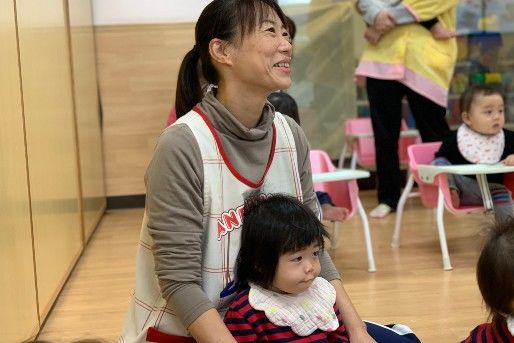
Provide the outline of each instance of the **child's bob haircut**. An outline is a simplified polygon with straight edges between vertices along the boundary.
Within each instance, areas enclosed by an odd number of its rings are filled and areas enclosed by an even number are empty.
[[[494,323],[504,320],[504,315],[514,315],[513,303],[514,299],[514,218],[510,217],[509,219],[501,223],[496,223],[491,225],[489,235],[480,255],[477,265],[477,279],[479,288],[485,303],[489,309]]]
[[[235,278],[237,288],[242,289],[247,287],[249,281],[268,289],[273,281],[278,263],[279,257],[285,253],[298,251],[309,246],[314,243],[318,244],[322,251],[324,247],[324,238],[329,236],[323,225],[312,211],[294,197],[281,194],[267,196],[262,195],[248,200],[245,203],[240,250],[236,264]]]
[[[473,85],[468,88],[464,91],[460,97],[459,101],[460,111],[463,112],[470,112],[471,108],[473,102],[478,95],[488,96],[491,95],[498,95],[504,98],[502,93],[498,86],[494,85],[489,85]]]

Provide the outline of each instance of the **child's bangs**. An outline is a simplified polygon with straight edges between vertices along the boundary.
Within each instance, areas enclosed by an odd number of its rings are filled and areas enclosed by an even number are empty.
[[[288,226],[288,230],[283,230],[287,232],[287,237],[284,242],[281,248],[281,253],[295,252],[308,247],[313,243],[319,245],[320,249],[324,249],[324,239],[325,233],[324,228],[320,222],[318,225],[298,226],[300,225],[290,224]]]

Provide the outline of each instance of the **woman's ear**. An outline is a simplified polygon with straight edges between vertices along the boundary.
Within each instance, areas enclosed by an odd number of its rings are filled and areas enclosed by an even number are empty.
[[[217,38],[213,38],[209,43],[209,52],[213,61],[220,64],[225,64],[232,65],[232,49],[229,43],[223,40]]]

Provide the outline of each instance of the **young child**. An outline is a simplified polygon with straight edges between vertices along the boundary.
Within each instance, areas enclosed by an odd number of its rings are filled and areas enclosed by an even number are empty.
[[[514,132],[504,129],[505,118],[503,97],[501,93],[493,87],[486,85],[475,85],[467,89],[462,95],[460,101],[461,114],[463,123],[459,127],[457,131],[452,131],[443,141],[439,151],[435,154],[436,159],[431,163],[437,165],[485,163],[483,164],[492,164],[500,162],[506,165],[514,165]],[[483,203],[478,184],[474,176],[467,176],[448,174],[448,181],[451,192],[453,206],[458,207],[462,205],[478,205]],[[513,214],[512,200],[510,191],[503,185],[503,174],[492,174],[487,176],[494,206],[495,217],[501,223]]]
[[[511,218],[504,222],[492,225],[488,238],[483,248],[477,264],[477,277],[478,285],[484,301],[490,312],[492,322],[478,325],[462,343],[510,343],[514,342],[514,219]]]
[[[279,92],[275,92],[268,96],[268,101],[274,106],[275,110],[294,119],[299,126],[300,124],[300,120],[297,103],[292,96],[285,92],[281,91]],[[338,221],[340,222],[348,218],[349,210],[345,208],[335,206],[329,194],[325,192],[317,191],[316,194],[321,207],[323,220],[334,221]]]
[[[358,11],[362,16],[368,27],[365,33],[365,38],[372,44],[376,44],[379,40],[382,34],[397,24],[405,24],[417,22],[417,20],[409,9],[403,5],[401,0],[357,0],[356,5]],[[429,20],[419,22],[419,24],[429,30],[435,39],[448,39],[456,36],[456,32],[445,28],[441,22],[436,17]],[[375,21],[380,15],[384,20]],[[376,25],[379,21],[382,25]]]
[[[329,282],[319,276],[320,268],[319,254],[324,249],[324,240],[328,235],[323,225],[312,211],[294,197],[277,194],[251,199],[245,203],[241,245],[235,268],[236,287],[240,291],[228,309],[224,321],[237,342],[278,341],[311,342],[313,341],[350,342],[336,303],[336,291]]]

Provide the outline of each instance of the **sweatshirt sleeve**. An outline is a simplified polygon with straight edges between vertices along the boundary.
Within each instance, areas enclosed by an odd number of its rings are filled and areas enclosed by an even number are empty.
[[[163,298],[168,300],[185,326],[187,327],[203,313],[214,307],[201,288],[201,261],[202,253],[201,246],[203,231],[202,219],[203,203],[202,191],[203,173],[200,150],[189,128],[184,125],[175,125],[165,130],[159,139],[145,177],[146,187],[146,210],[148,218],[148,228],[154,244],[153,249],[155,268]]]
[[[386,8],[385,4],[381,1],[375,0],[358,0],[357,3],[358,10],[361,12],[362,17],[366,24],[373,25],[375,18],[378,14],[378,13]]]
[[[315,213],[320,216],[321,212],[315,191],[314,190],[312,180],[312,174],[310,162],[310,147],[306,137],[303,131],[297,123],[292,118],[285,116],[292,131],[295,141],[297,152],[298,167],[300,175],[303,195],[303,202]],[[332,260],[327,251],[325,251],[320,255],[321,271],[320,276],[329,281],[341,278],[337,270],[334,265]]]
[[[442,14],[447,12],[457,7],[457,0],[404,0],[403,4],[412,14],[418,21],[424,21],[435,18]]]

